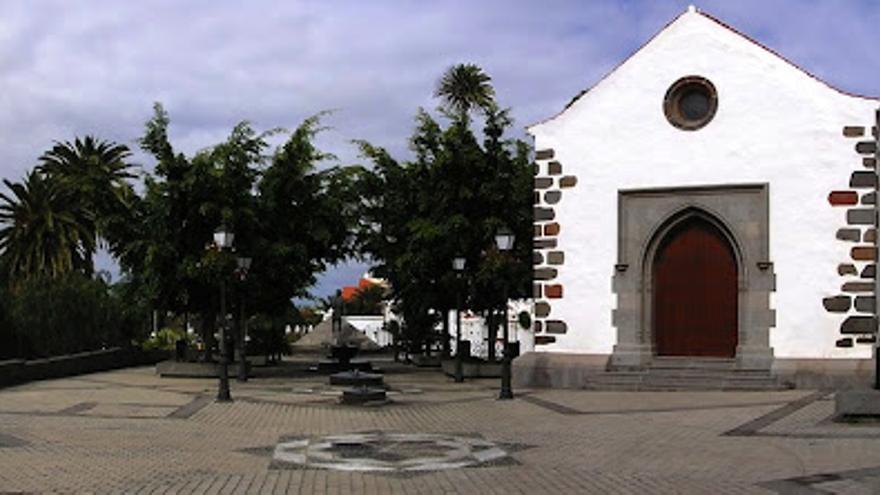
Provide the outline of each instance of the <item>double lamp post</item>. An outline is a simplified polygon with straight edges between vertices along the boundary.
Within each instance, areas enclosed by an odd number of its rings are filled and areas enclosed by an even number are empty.
[[[510,352],[508,310],[509,288],[507,277],[504,277],[503,290],[503,346],[501,380],[501,388],[498,399],[514,399],[511,382],[511,364],[512,358]],[[462,285],[461,281],[464,277],[466,259],[460,256],[453,259],[452,266],[459,284],[456,294],[456,349],[454,382],[459,383],[463,382],[463,356],[461,342],[461,299]],[[497,249],[504,254],[512,250],[515,242],[515,236],[513,232],[503,227],[495,234],[495,241]],[[489,344],[494,346],[494,341]]]
[[[219,334],[220,364],[218,372],[219,380],[217,398],[217,402],[228,402],[232,401],[229,384],[229,374],[228,370],[230,357],[229,340],[229,331],[226,307],[226,277],[221,275],[220,292],[220,323]],[[244,314],[243,309],[243,298],[240,293],[239,307],[240,313],[238,343],[240,347],[237,378],[240,381],[247,381],[247,367],[243,321]],[[215,248],[222,252],[228,249],[232,249],[235,235],[222,225],[213,235]],[[241,281],[245,280],[252,261],[249,257],[238,257],[236,261],[237,265],[237,273]]]

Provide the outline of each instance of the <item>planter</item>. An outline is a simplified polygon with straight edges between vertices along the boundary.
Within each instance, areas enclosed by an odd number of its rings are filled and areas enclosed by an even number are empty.
[[[463,376],[466,378],[500,378],[502,366],[500,362],[490,362],[470,360],[465,360],[462,364]],[[449,376],[454,376],[456,363],[454,359],[442,360],[442,369],[445,374]]]

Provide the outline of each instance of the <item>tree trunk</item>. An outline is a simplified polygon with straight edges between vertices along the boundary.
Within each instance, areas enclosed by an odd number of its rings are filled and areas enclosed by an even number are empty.
[[[495,345],[497,338],[497,319],[494,309],[488,309],[488,329],[487,342],[488,360],[493,363],[496,359],[496,354]]]
[[[212,311],[205,311],[201,313],[202,324],[201,333],[205,349],[203,357],[204,362],[213,362],[213,355],[212,350],[215,343],[214,334],[216,327],[216,312]]]
[[[443,358],[449,358],[451,353],[450,344],[450,338],[449,311],[444,309],[443,313],[442,338],[443,354]]]

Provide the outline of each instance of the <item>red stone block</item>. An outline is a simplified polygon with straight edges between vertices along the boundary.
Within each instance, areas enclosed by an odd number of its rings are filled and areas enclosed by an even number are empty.
[[[846,206],[858,204],[859,197],[855,191],[832,191],[828,196],[828,201],[833,206]]]
[[[854,260],[861,261],[875,261],[875,248],[872,246],[856,246],[851,249],[851,256]]]
[[[557,299],[563,297],[563,286],[558,284],[554,285],[546,285],[544,289],[545,296],[548,298]]]

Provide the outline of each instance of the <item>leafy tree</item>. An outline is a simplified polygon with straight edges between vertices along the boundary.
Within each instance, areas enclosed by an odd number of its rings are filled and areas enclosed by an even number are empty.
[[[496,106],[489,78],[476,65],[458,65],[445,72],[435,93],[443,102],[442,112],[450,121],[445,128],[422,109],[417,113],[415,131],[409,142],[416,158],[407,162],[398,162],[383,149],[360,142],[362,152],[373,164],[373,169],[364,175],[361,183],[366,199],[360,239],[363,250],[375,264],[374,272],[390,281],[398,310],[402,313],[405,327],[402,333],[417,341],[430,341],[438,318],[454,305],[454,293],[463,289],[452,272],[450,264],[453,257],[465,256],[470,281],[466,303],[471,309],[490,310],[503,304],[503,287],[508,285],[512,297],[527,296],[531,279],[531,198],[532,169],[528,145],[521,141],[505,139],[504,134],[511,124],[508,111]],[[513,253],[499,253],[494,247],[494,235],[502,227],[511,228],[519,238]],[[469,113],[478,108],[485,118],[481,143],[473,133]]]
[[[60,184],[46,178],[38,172],[30,171],[22,183],[14,183],[4,179],[4,183],[12,194],[0,193],[0,221],[4,225],[0,231],[0,248],[6,270],[12,283],[38,276],[56,277],[74,270],[85,270],[91,264],[90,255],[94,250],[94,240],[89,220],[77,215],[76,198]]]
[[[491,82],[491,78],[478,66],[474,64],[458,64],[449,68],[440,79],[435,90],[434,95],[442,100],[444,110],[458,120],[466,121],[469,113],[475,109],[485,110],[495,105],[494,99],[495,95]]]
[[[57,277],[36,276],[29,279],[16,288],[8,305],[12,324],[22,343],[23,357],[36,357],[51,356],[129,344],[123,329],[132,322],[124,317],[121,300],[113,295],[104,281],[87,277],[77,272],[69,272]]]
[[[128,214],[135,196],[130,180],[135,177],[130,171],[132,166],[126,161],[132,156],[127,146],[100,140],[91,135],[82,139],[77,138],[72,142],[58,142],[41,156],[38,171],[73,197],[71,213],[77,217],[79,223],[90,231],[90,235],[95,241],[84,246],[89,270],[92,266],[93,250],[98,238],[104,238],[114,254],[118,254],[123,241],[120,230],[125,228],[130,219]]]
[[[383,306],[387,293],[386,288],[379,284],[369,284],[356,290],[351,300],[346,303],[346,314],[357,315],[381,315]]]
[[[352,184],[353,170],[345,167],[316,168],[323,161],[333,157],[314,148],[311,140],[319,130],[319,115],[304,121],[274,153],[267,153],[267,138],[281,130],[258,133],[245,121],[235,126],[227,139],[190,157],[175,152],[168,138],[169,116],[158,103],[139,144],[157,160],[155,174],[147,177],[145,196],[135,210],[138,227],[134,229],[122,257],[125,267],[148,289],[156,306],[175,313],[200,312],[205,341],[210,341],[219,307],[218,288],[222,280],[229,287],[227,310],[235,315],[241,302],[249,315],[263,313],[270,319],[286,317],[291,298],[308,296],[307,288],[315,282],[315,274],[351,254],[351,227],[357,206]],[[211,249],[213,232],[222,224],[236,234],[234,254]],[[253,260],[246,277],[233,277],[236,256],[247,256]]]

